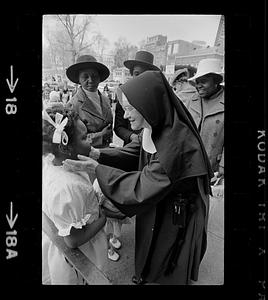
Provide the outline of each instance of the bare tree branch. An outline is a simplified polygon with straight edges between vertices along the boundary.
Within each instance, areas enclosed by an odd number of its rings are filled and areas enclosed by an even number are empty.
[[[52,18],[57,21],[60,26],[56,26],[54,30],[54,36],[50,37],[49,47],[54,50],[50,53],[54,53],[51,58],[61,66],[69,65],[75,62],[77,56],[84,50],[90,48],[94,45],[94,38],[89,40],[85,41],[85,39],[90,29],[90,25],[92,22],[92,17],[88,16],[82,17],[81,18],[74,15],[56,15]]]

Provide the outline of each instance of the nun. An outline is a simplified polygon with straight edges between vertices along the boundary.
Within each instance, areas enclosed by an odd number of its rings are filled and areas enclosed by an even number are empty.
[[[182,102],[177,98],[162,72],[158,71],[145,71],[145,72],[121,85],[121,104],[124,110],[124,117],[129,120],[133,130],[143,129],[141,139],[132,142],[121,148],[99,149],[91,147],[89,157],[79,156],[79,161],[69,160],[64,161],[64,167],[68,169],[95,171],[99,186],[103,193],[112,203],[117,210],[118,218],[136,216],[135,225],[135,275],[132,280],[137,284],[183,285],[191,284],[191,280],[198,280],[199,267],[207,246],[207,230],[209,206],[210,184],[210,178],[213,176],[208,158],[194,121]]]

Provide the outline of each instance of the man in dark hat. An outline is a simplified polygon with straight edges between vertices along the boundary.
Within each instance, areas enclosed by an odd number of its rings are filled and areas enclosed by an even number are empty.
[[[116,106],[115,113],[114,130],[115,134],[124,141],[124,146],[133,140],[138,139],[138,135],[142,130],[132,130],[130,123],[128,119],[124,119],[124,112],[118,100]],[[154,57],[152,53],[145,51],[138,51],[135,56],[135,60],[128,60],[124,61],[124,64],[130,71],[131,76],[135,77],[144,72],[148,70],[161,70],[153,64]]]
[[[83,55],[78,57],[76,63],[67,68],[66,73],[69,80],[76,84],[79,84],[80,86],[72,99],[68,102],[67,107],[72,107],[79,115],[81,119],[86,125],[89,134],[92,140],[92,144],[97,148],[108,147],[112,140],[113,133],[112,132],[112,126],[113,118],[109,99],[98,90],[98,84],[109,77],[110,73],[109,69],[104,64],[100,63],[91,55]]]

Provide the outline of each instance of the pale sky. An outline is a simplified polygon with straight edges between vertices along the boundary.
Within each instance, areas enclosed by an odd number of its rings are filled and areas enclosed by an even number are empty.
[[[142,40],[154,35],[161,34],[167,37],[168,41],[179,39],[185,40],[190,42],[194,40],[199,40],[207,42],[208,45],[213,46],[215,39],[221,15],[97,15],[95,19],[96,27],[110,42],[112,44],[121,36],[126,38],[132,44],[137,45]]]
[[[170,41],[180,39],[191,42],[194,40],[205,41],[209,45],[213,47],[221,15],[178,15],[173,14],[167,15],[153,15],[147,14],[127,15],[119,14],[117,15],[107,14],[105,15],[94,15],[94,31],[100,32],[103,36],[109,40],[110,44],[106,51],[112,50],[115,41],[117,41],[119,37],[125,37],[127,41],[133,45],[139,46],[139,42],[140,42],[148,37],[160,34],[167,36],[167,40]],[[44,18],[44,24],[50,22],[46,15]]]

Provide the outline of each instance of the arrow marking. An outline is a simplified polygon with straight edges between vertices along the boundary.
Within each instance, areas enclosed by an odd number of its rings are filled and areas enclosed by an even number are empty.
[[[6,80],[8,84],[9,88],[11,92],[12,93],[13,93],[15,88],[18,81],[18,77],[16,80],[14,84],[13,83],[13,67],[11,64],[10,68],[11,76],[10,82],[11,81],[10,83],[8,79],[6,79]]]
[[[8,215],[6,215],[7,220],[10,227],[10,229],[12,229],[17,219],[18,215],[17,213],[14,219],[13,218],[13,204],[14,203],[10,202],[10,219]]]

